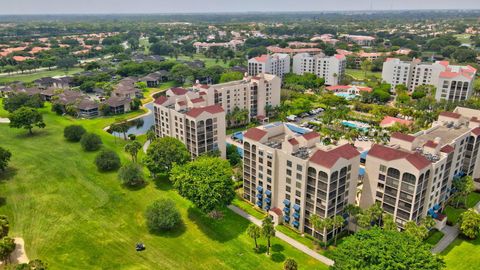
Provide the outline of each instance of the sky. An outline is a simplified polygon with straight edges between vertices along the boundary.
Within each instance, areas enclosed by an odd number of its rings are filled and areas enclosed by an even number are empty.
[[[0,14],[106,14],[129,13],[184,13],[225,12],[244,12],[255,11],[260,12],[299,11],[334,11],[357,10],[391,10],[414,9],[480,9],[480,0],[355,0],[0,0]]]

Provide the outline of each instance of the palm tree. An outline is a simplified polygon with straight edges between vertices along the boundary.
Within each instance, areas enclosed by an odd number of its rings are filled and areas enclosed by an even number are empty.
[[[370,220],[375,222],[377,224],[381,224],[383,212],[383,210],[380,204],[381,203],[376,203],[370,207],[367,211],[370,216]]]
[[[326,235],[328,231],[331,227],[332,229],[333,221],[331,218],[325,218],[323,219],[322,219],[318,227],[322,232],[322,234],[324,237],[323,239],[325,243],[324,247],[325,249],[327,248],[327,244]]]
[[[258,252],[258,248],[257,239],[261,236],[262,230],[261,232],[261,228],[254,224],[250,224],[247,229],[247,233],[250,237],[254,239],[255,244],[255,248]]]
[[[310,223],[314,231],[319,229],[321,226],[322,221],[320,217],[316,214],[314,214],[310,216]],[[315,234],[314,232],[313,243],[314,245],[317,244],[317,239],[315,238]]]
[[[349,217],[349,221],[351,221],[355,226],[355,230],[356,232],[357,223],[356,219],[357,215],[361,212],[361,208],[358,206],[353,204],[349,204],[344,208],[345,213],[347,213]]]
[[[156,134],[154,130],[148,130],[146,134],[147,140],[151,142],[156,139]]]
[[[392,215],[387,213],[384,213],[383,216],[383,223],[382,225],[384,230],[392,231],[396,231],[397,230],[397,226],[394,220]]]
[[[268,215],[262,222],[262,226],[261,230],[262,234],[267,240],[267,255],[271,254],[269,253],[271,244],[270,239],[275,236],[275,230],[274,225],[271,218]]]
[[[371,217],[369,213],[365,213],[365,211],[360,211],[362,212],[358,213],[356,217],[357,223],[361,228],[367,229],[370,227],[371,223]]]
[[[296,261],[292,258],[287,258],[284,263],[283,269],[286,270],[296,270],[298,269],[298,265]]]
[[[334,244],[336,247],[337,243],[337,237],[338,235],[337,230],[342,227],[345,221],[345,220],[342,216],[336,215],[338,216],[334,216],[332,220],[332,225],[334,233]]]
[[[137,141],[133,141],[133,142],[126,144],[124,148],[125,152],[126,152],[131,155],[132,159],[133,162],[137,162],[137,157],[138,151],[142,148],[142,144],[141,143]]]

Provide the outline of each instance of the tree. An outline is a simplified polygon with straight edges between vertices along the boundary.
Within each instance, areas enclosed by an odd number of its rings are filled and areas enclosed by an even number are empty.
[[[170,173],[171,170],[174,164],[182,165],[189,161],[191,157],[185,145],[180,141],[172,137],[164,137],[156,140],[152,142],[148,148],[146,158],[143,160],[146,166],[153,175],[160,173]]]
[[[79,142],[84,134],[86,133],[86,130],[80,125],[70,125],[64,128],[64,136],[66,139],[67,140],[73,142]]]
[[[65,57],[62,57],[57,59],[56,66],[61,69],[63,69],[66,71],[75,66],[78,62],[78,61],[76,58],[69,56]]]
[[[225,160],[218,157],[202,156],[193,161],[183,165],[175,164],[171,170],[170,177],[174,187],[178,190],[179,194],[193,202],[195,206],[205,213],[225,207],[231,203],[235,196],[234,183],[232,179],[232,170],[230,164]]]
[[[4,238],[0,240],[0,260],[3,260],[1,261],[6,262],[10,256],[10,255],[15,249],[15,244],[14,239],[13,239],[9,237],[4,237]]]
[[[255,248],[257,251],[258,249],[257,239],[261,236],[261,228],[256,225],[252,223],[252,224],[249,225],[247,229],[247,233],[253,240],[254,238]]]
[[[120,167],[121,163],[120,158],[116,152],[111,150],[104,149],[97,155],[95,159],[95,163],[99,171],[103,171],[103,172],[116,170]]]
[[[409,236],[418,241],[422,241],[424,239],[428,236],[428,232],[427,228],[423,225],[419,225],[414,221],[409,221],[405,224],[404,229],[405,227],[404,233]]]
[[[12,155],[10,151],[2,147],[0,147],[0,171],[4,172],[7,167]]]
[[[463,234],[468,237],[468,238],[473,239],[477,238],[480,232],[480,214],[476,212],[473,208],[471,208],[461,214],[459,221],[459,228],[462,234]]]
[[[397,231],[388,231],[377,227],[370,230],[362,230],[351,236],[346,237],[343,242],[333,252],[333,258],[335,262],[331,269],[336,270],[359,269],[411,269],[434,270],[439,270],[444,268],[445,264],[441,257],[430,252],[430,246],[409,237],[407,235]]]
[[[38,259],[33,259],[35,260],[31,260],[27,265],[26,263],[18,265],[15,269],[16,270],[46,270],[47,268],[47,264]]]
[[[314,231],[319,231],[322,226],[322,220],[319,215],[315,214],[312,214],[310,217],[310,223]],[[318,243],[317,242],[317,238],[315,236],[313,239],[314,244]]]
[[[471,62],[475,62],[476,60],[477,53],[473,50],[465,47],[460,47],[456,49],[456,50],[452,55],[452,57],[458,61],[458,62],[463,63]]]
[[[236,146],[232,144],[228,144],[230,145],[227,145],[226,152],[227,159],[233,167],[234,166],[235,166],[241,162],[242,158],[240,155]]]
[[[85,133],[82,137],[80,141],[80,143],[82,147],[85,151],[94,151],[99,150],[102,144],[102,141],[99,135],[92,133]]]
[[[387,213],[384,213],[383,216],[383,222],[382,226],[384,230],[395,231],[397,231],[397,226],[392,215]]]
[[[171,230],[180,224],[181,220],[181,216],[178,210],[175,205],[175,202],[171,199],[165,198],[161,198],[148,207],[145,214],[146,222],[148,229],[152,232],[160,232],[166,230]]]
[[[229,71],[231,72],[226,72],[221,74],[219,81],[220,83],[224,83],[232,81],[240,80],[243,79],[243,75],[244,76],[241,72]]]
[[[123,166],[120,169],[118,173],[118,177],[122,184],[126,186],[133,187],[142,186],[145,182],[144,178],[145,179],[142,167],[136,163],[128,163]]]
[[[137,141],[133,141],[133,142],[126,144],[124,148],[125,152],[126,152],[131,155],[132,159],[133,162],[137,162],[137,156],[140,149],[142,149],[142,145],[141,143]]]
[[[43,122],[43,118],[41,114],[36,110],[32,108],[26,107],[21,107],[21,108],[9,114],[9,118],[10,122],[9,126],[13,128],[23,128],[28,130],[29,134],[33,134],[32,130],[34,126],[41,128],[45,128],[45,123]]]
[[[0,238],[3,238],[7,236],[9,232],[9,222],[7,216],[3,215],[0,215]]]
[[[283,268],[285,270],[296,270],[298,269],[298,265],[296,261],[292,258],[287,258],[284,263]]]
[[[19,94],[14,94],[9,96],[9,97],[4,99],[3,104],[4,109],[9,112],[13,112],[18,109],[24,106],[26,107],[35,108],[43,108],[44,106],[44,102],[41,97],[41,96],[37,94],[33,95],[30,96],[25,93],[17,93]]]
[[[456,208],[458,208],[460,201],[461,198],[463,198],[465,206],[469,194],[473,191],[475,187],[473,179],[471,176],[466,176],[458,179],[454,179],[452,183],[455,190],[455,194],[457,194],[457,203]]]
[[[122,133],[125,141],[126,139],[127,141],[127,133],[130,128],[130,125],[128,121],[121,121],[115,123],[110,126],[110,130],[113,132]]]
[[[334,244],[336,247],[337,243],[337,237],[338,235],[337,230],[343,226],[345,222],[345,219],[341,216],[337,215],[332,218],[332,225],[334,233]]]
[[[365,60],[361,62],[361,68],[364,72],[364,76],[366,77],[368,72],[371,71],[372,67],[372,62],[368,60]]]
[[[156,139],[156,135],[155,131],[150,129],[150,130],[147,131],[146,136],[148,141],[152,142]]]
[[[348,220],[353,223],[355,224],[355,232],[356,230],[357,223],[356,219],[357,215],[361,212],[361,208],[358,206],[354,204],[348,204],[345,208],[344,210],[347,215],[348,213]]]
[[[272,239],[270,238],[275,236],[275,230],[274,225],[272,221],[271,217],[267,216],[264,220],[263,218],[261,231],[263,236],[267,239],[267,255],[269,255],[271,244],[270,240]]]

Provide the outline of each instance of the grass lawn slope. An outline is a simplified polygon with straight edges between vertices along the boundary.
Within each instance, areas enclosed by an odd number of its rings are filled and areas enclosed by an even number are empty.
[[[0,214],[6,214],[11,221],[11,235],[25,238],[27,255],[31,259],[39,258],[49,263],[49,269],[282,269],[283,260],[291,256],[299,263],[300,269],[327,269],[327,267],[277,239],[273,239],[273,253],[271,257],[253,252],[253,240],[248,237],[245,231],[249,223],[244,219],[227,210],[222,220],[214,221],[203,216],[186,200],[180,197],[166,181],[156,183],[150,182],[144,189],[130,190],[121,187],[115,173],[99,173],[93,162],[96,153],[85,153],[78,143],[68,143],[63,138],[63,128],[69,124],[81,123],[90,131],[101,135],[105,147],[116,150],[125,162],[128,158],[122,151],[124,143],[103,132],[101,128],[113,122],[115,118],[102,118],[91,120],[77,120],[53,115],[47,107],[43,111],[47,127],[42,130],[34,129],[34,136],[28,136],[25,130],[10,129],[7,124],[0,124],[0,145],[9,149],[13,155],[9,170],[0,177]],[[145,208],[155,200],[162,197],[173,198],[182,214],[183,225],[175,231],[158,235],[148,234],[143,217]],[[147,248],[144,252],[135,252],[135,242],[144,242]],[[258,242],[265,246],[265,239]]]
[[[480,249],[480,237],[475,240],[466,240],[459,237],[440,254],[443,255],[446,263],[446,270],[476,270],[480,269],[480,257],[479,253]]]

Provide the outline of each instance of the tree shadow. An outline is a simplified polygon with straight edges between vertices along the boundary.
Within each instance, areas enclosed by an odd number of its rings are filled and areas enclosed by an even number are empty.
[[[281,253],[272,253],[271,256],[271,260],[275,262],[282,262],[286,259],[285,255],[284,255]]]
[[[279,244],[273,244],[271,247],[272,252],[279,252],[284,251],[284,246]]]
[[[176,226],[174,229],[170,230],[153,230],[155,231],[150,230],[148,231],[152,234],[158,236],[169,238],[176,238],[182,235],[186,230],[186,226],[183,221],[182,219]]]
[[[6,205],[6,198],[4,197],[0,197],[0,207]]]
[[[214,219],[209,217],[198,209],[190,207],[187,212],[188,213],[188,217],[205,235],[211,239],[222,243],[228,241],[237,237],[241,234],[245,232],[249,224],[249,222],[242,217],[237,215],[227,208],[223,209],[224,217],[220,219]]]
[[[5,171],[0,171],[0,181],[8,181],[12,179],[15,177],[18,171],[18,169],[10,166],[5,169]]]
[[[173,189],[173,186],[168,177],[168,175],[164,174],[163,174],[153,178],[152,180],[154,183],[156,188],[161,190],[164,191],[169,191]]]
[[[37,138],[36,137],[46,136],[50,135],[50,132],[48,130],[44,129],[42,129],[34,128],[32,134],[29,133],[28,130],[24,130],[25,132],[20,133],[15,136],[19,139]]]
[[[133,186],[125,185],[123,185],[124,188],[130,191],[138,191],[144,189],[147,185],[148,187],[148,181],[144,181],[142,184]]]
[[[266,245],[260,245],[259,243],[258,248],[259,249],[256,249],[254,248],[255,253],[259,254],[266,253],[267,248]]]

